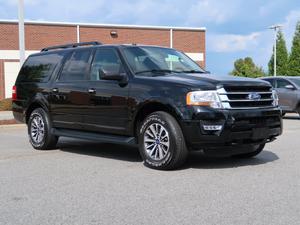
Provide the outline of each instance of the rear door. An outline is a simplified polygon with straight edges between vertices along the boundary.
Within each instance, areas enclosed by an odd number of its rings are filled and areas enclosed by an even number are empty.
[[[120,82],[115,80],[103,80],[99,75],[99,70],[101,69],[105,71],[119,71],[116,73],[125,73],[124,65],[116,48],[110,47],[101,47],[96,50],[93,61],[91,66],[90,79],[88,87],[90,91],[89,100],[89,109],[85,117],[85,121],[86,129],[90,131],[95,131],[104,133],[125,134],[128,126],[128,95],[129,89],[128,85],[120,84]]]
[[[64,52],[50,52],[44,53],[45,52],[29,56],[20,71],[16,82],[18,93],[18,98],[15,102],[16,105],[23,106],[30,105],[30,101],[34,98],[41,98],[41,94],[42,96],[45,105],[49,106],[47,103],[49,100],[50,85],[49,85],[52,74],[56,74],[59,68],[64,57]]]
[[[55,127],[58,127],[74,129],[82,129],[84,125],[83,124],[83,116],[87,113],[88,109],[89,102],[88,83],[88,78],[89,66],[91,61],[92,51],[91,49],[80,49],[70,52],[64,64],[58,77],[52,86],[51,93],[51,104],[52,116],[53,122]]]
[[[290,82],[287,80],[282,78],[278,78],[277,80],[276,78],[276,90],[278,94],[279,100],[279,104],[281,108],[285,111],[292,111],[294,110],[297,103],[297,96],[296,87],[294,90],[286,88],[287,85],[290,85],[294,87],[294,85]]]

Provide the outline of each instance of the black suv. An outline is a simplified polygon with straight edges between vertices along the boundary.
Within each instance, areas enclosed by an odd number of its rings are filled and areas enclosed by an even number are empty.
[[[185,160],[189,151],[195,150],[212,155],[247,157],[255,156],[263,150],[265,143],[272,141],[282,133],[281,111],[278,107],[278,98],[269,83],[260,80],[227,76],[215,76],[207,73],[183,53],[170,48],[136,45],[103,45],[97,42],[89,42],[44,48],[40,53],[31,55],[26,61],[20,71],[13,90],[13,109],[15,118],[27,124],[30,143],[35,149],[44,150],[54,148],[60,136],[80,138],[112,143],[137,145],[146,166],[158,169],[172,169],[181,165]]]

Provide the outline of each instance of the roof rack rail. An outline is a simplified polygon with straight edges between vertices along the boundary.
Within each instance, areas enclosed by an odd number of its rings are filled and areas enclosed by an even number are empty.
[[[75,43],[63,45],[60,45],[48,47],[42,49],[41,52],[52,50],[59,49],[74,48],[82,46],[95,45],[101,45],[102,43],[95,41],[93,42],[85,42]]]

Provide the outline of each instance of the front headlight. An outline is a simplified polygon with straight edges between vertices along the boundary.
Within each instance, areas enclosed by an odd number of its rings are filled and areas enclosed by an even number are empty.
[[[273,106],[278,106],[279,101],[277,93],[275,90],[272,90],[272,92],[273,104],[272,102]]]
[[[221,108],[223,107],[219,97],[216,91],[195,91],[187,93],[186,98],[186,103],[187,105],[198,106],[208,106],[214,108]]]

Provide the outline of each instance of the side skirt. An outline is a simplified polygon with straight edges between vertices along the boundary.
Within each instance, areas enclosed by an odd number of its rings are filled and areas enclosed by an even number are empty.
[[[135,137],[132,137],[117,135],[104,134],[88,132],[74,130],[68,129],[64,129],[52,128],[51,132],[53,135],[67,137],[77,138],[103,142],[106,143],[124,144],[127,145],[135,145],[137,144],[136,139]]]

